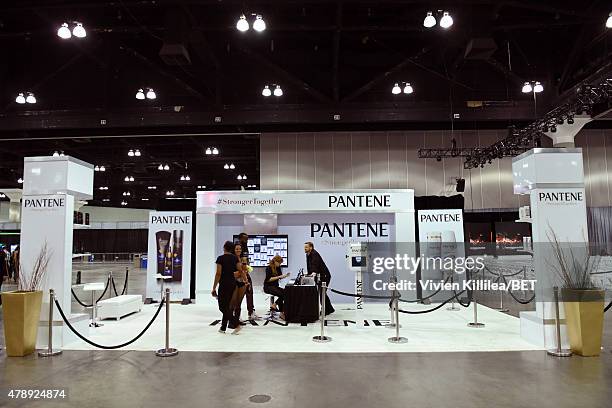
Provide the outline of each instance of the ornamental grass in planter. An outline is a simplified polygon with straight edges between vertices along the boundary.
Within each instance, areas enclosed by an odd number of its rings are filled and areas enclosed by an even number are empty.
[[[549,238],[553,246],[554,262],[552,266],[561,282],[561,296],[565,313],[566,327],[570,346],[573,353],[583,356],[599,356],[601,351],[604,315],[605,290],[595,285],[592,280],[592,274],[599,266],[599,257],[591,256],[588,242],[581,248],[575,250],[570,246],[563,246],[558,240],[555,234],[551,233],[552,239]]]
[[[3,306],[4,332],[7,356],[27,356],[35,351],[38,327],[42,302],[42,295],[41,286],[46,275],[50,257],[46,244],[44,244],[35,260],[33,268],[30,274],[20,273],[18,280],[18,287],[16,291],[5,292],[1,293]]]

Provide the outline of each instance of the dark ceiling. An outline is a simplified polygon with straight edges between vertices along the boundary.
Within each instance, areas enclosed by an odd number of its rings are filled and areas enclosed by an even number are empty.
[[[112,206],[124,199],[122,192],[131,190],[129,206],[142,206],[141,198],[163,197],[166,190],[175,189],[177,196],[191,196],[199,184],[220,190],[257,183],[259,173],[258,134],[263,131],[448,127],[503,127],[532,120],[571,94],[579,82],[599,80],[610,72],[612,49],[605,21],[612,9],[605,1],[506,1],[314,0],[306,1],[282,0],[118,0],[114,1],[4,0],[0,3],[0,175],[3,185],[16,187],[24,156],[47,155],[58,150],[95,164],[106,164],[107,173],[96,173],[96,201],[110,197]],[[265,32],[237,32],[235,24],[241,14],[262,13],[268,27]],[[449,10],[455,22],[449,30],[422,27],[426,11]],[[55,33],[64,22],[81,21],[87,31],[87,38],[62,40]],[[542,82],[546,90],[537,97],[537,110],[532,96],[520,92],[525,80]],[[391,95],[394,82],[409,81],[415,89],[412,95]],[[260,94],[265,84],[281,84],[284,96],[265,98]],[[153,101],[135,99],[137,89],[152,86],[159,97]],[[39,101],[34,105],[14,103],[17,93],[33,91]],[[168,46],[183,46],[189,60],[182,55],[160,56],[161,49]],[[218,158],[204,155],[205,147],[215,145],[222,150]],[[187,183],[178,181],[187,162],[192,180]],[[170,163],[174,171],[162,173],[156,169],[159,163]],[[142,158],[127,157],[128,148],[140,148]],[[224,163],[234,162],[238,169],[234,172],[223,170]],[[235,178],[239,171],[250,178],[241,184]],[[128,185],[122,179],[130,173],[136,180]],[[101,185],[109,185],[109,191],[97,191]],[[157,194],[146,186],[157,185]]]
[[[259,187],[259,135],[243,134],[195,135],[173,135],[150,137],[117,137],[50,139],[31,141],[12,140],[0,142],[0,187],[21,188],[18,180],[23,174],[23,156],[47,156],[56,153],[73,156],[97,166],[104,166],[105,171],[94,172],[94,199],[90,204],[119,207],[124,200],[129,207],[158,208],[160,199],[167,199],[166,191],[174,191],[173,199],[189,197],[194,199],[196,190],[220,190]],[[207,147],[218,149],[219,155],[206,155]],[[140,157],[129,156],[128,151],[140,150]],[[235,169],[224,169],[225,163],[234,164]],[[238,175],[246,175],[248,179],[241,181],[237,180]],[[167,171],[158,169],[159,164],[170,167]],[[132,176],[134,181],[125,181],[126,176]],[[181,180],[181,176],[189,176],[190,180]],[[128,191],[130,196],[124,196]]]
[[[546,89],[537,102],[542,111],[580,81],[609,67],[611,51],[605,22],[611,7],[603,1],[487,1],[331,0],[294,1],[290,0],[133,0],[99,1],[24,0],[0,2],[0,42],[5,62],[0,69],[0,133],[23,131],[32,136],[35,130],[120,128],[129,129],[186,126],[209,130],[258,131],[280,125],[298,127],[334,123],[333,114],[339,114],[342,123],[381,123],[448,122],[451,112],[460,114],[458,120],[473,122],[527,120],[534,118],[533,100],[520,92],[524,80],[540,80]],[[269,29],[263,32],[238,32],[234,26],[241,13],[262,13]],[[427,11],[448,10],[456,22],[449,30],[423,28],[423,18]],[[89,35],[83,39],[60,40],[55,33],[62,21],[82,21]],[[173,66],[177,58],[159,57],[163,45],[183,45],[190,60]],[[34,107],[13,103],[19,91],[34,91],[39,101]],[[154,102],[135,100],[136,89],[151,85],[159,96]],[[265,84],[281,84],[285,94],[280,98],[264,98],[260,93]],[[394,82],[410,81],[416,91],[411,95],[391,95]],[[468,107],[467,100],[478,102]]]

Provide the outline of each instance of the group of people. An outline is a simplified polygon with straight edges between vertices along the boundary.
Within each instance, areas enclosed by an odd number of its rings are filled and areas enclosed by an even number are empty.
[[[218,301],[219,309],[222,314],[220,333],[225,333],[228,328],[233,329],[232,334],[238,334],[245,322],[240,319],[242,301],[246,297],[249,320],[256,320],[260,318],[255,311],[253,297],[253,284],[251,276],[252,268],[249,264],[248,234],[240,233],[237,244],[227,240],[223,247],[223,254],[217,258],[215,277],[211,293]],[[265,278],[263,284],[263,291],[277,300],[271,305],[271,311],[280,312],[280,319],[285,320],[284,309],[284,288],[280,287],[280,280],[288,277],[290,273],[282,274],[282,266],[284,259],[279,255],[275,255],[270,260],[266,268]],[[306,242],[304,246],[306,257],[308,274],[317,278],[319,283],[324,281],[328,286],[332,276],[319,253],[315,250],[312,242]],[[326,314],[334,313],[334,309],[326,295]]]

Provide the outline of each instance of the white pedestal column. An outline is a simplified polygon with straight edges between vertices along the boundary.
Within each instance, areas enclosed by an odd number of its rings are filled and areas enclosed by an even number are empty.
[[[30,274],[42,248],[46,246],[49,259],[48,269],[42,285],[43,298],[37,346],[44,347],[47,343],[49,296],[49,289],[54,289],[58,301],[71,322],[82,334],[87,335],[87,315],[72,315],[71,309],[72,250],[73,244],[73,215],[76,199],[91,199],[93,192],[93,165],[68,156],[62,157],[32,157],[24,159],[24,180],[21,219],[21,230],[20,257],[22,265],[21,274],[26,280]],[[74,340],[72,333],[66,327],[56,308],[53,319],[54,331],[54,344],[61,346]]]
[[[534,267],[537,281],[536,300],[536,311],[521,312],[521,336],[531,342],[547,348],[556,348],[555,321],[555,312],[551,289],[554,284],[559,282],[554,266],[556,261],[552,253],[553,246],[551,242],[554,234],[559,242],[565,244],[575,244],[588,242],[587,220],[582,153],[581,149],[571,148],[535,148],[513,159],[514,194],[528,194],[530,198]],[[562,347],[567,348],[567,340],[565,334],[563,307],[561,307],[562,335]]]

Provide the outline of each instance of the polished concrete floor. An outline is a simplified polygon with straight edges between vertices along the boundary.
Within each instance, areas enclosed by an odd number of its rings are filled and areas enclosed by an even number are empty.
[[[612,310],[606,317],[603,354],[598,358],[553,358],[540,351],[501,352],[380,354],[290,353],[241,353],[239,347],[231,353],[180,352],[178,356],[164,359],[155,356],[153,352],[133,351],[66,351],[60,356],[44,360],[34,355],[24,358],[8,358],[0,353],[0,406],[13,407],[176,407],[243,407],[251,405],[273,407],[396,407],[443,408],[447,407],[492,408],[563,408],[567,407],[608,408],[612,405]],[[11,401],[5,396],[9,388],[67,388],[68,398],[63,401]],[[130,294],[144,290],[144,276],[134,271],[130,280]],[[83,281],[103,280],[107,267],[84,271]],[[248,401],[252,395],[267,395],[272,398],[266,403],[257,404]]]

